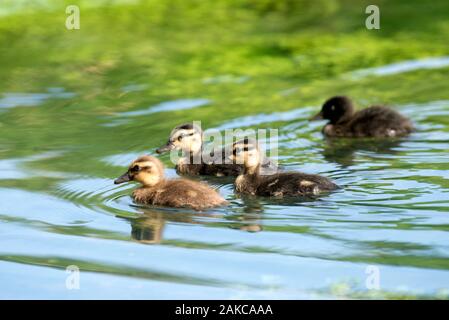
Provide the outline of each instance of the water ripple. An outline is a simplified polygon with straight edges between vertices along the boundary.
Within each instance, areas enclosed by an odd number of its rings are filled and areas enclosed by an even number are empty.
[[[348,76],[353,79],[356,80],[372,75],[377,76],[382,76],[393,75],[413,71],[424,69],[433,69],[444,68],[449,66],[449,56],[443,56],[441,57],[433,57],[421,59],[413,60],[408,60],[373,68],[358,70],[351,73]]]
[[[0,109],[3,108],[5,109],[17,107],[32,107],[40,105],[51,99],[69,99],[74,97],[75,93],[70,92],[66,92],[63,88],[49,88],[47,93],[4,93],[2,98],[0,98]]]

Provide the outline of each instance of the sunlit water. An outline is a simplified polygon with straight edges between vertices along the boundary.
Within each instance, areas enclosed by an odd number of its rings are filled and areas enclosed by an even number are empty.
[[[264,43],[249,37],[236,40],[244,58],[218,47],[211,57],[208,52],[219,39],[206,37],[194,40],[190,33],[177,35],[183,42],[174,48],[167,46],[165,28],[160,40],[156,32],[150,37],[136,26],[137,39],[129,38],[130,32],[101,31],[107,42],[87,41],[94,51],[81,54],[61,68],[57,53],[35,66],[7,54],[9,64],[18,67],[4,70],[8,80],[0,92],[0,298],[73,298],[234,299],[393,298],[398,297],[449,298],[449,102],[446,89],[449,52],[442,50],[414,59],[407,51],[396,53],[396,42],[384,44],[395,54],[382,56],[388,63],[372,65],[363,61],[356,68],[350,61],[355,48],[350,40],[344,39],[338,45],[351,47],[334,56],[334,44],[322,44],[323,51],[305,48],[293,49],[301,53],[293,57],[269,35]],[[279,161],[285,169],[326,175],[342,186],[340,190],[316,199],[280,200],[234,196],[232,178],[200,178],[215,186],[229,202],[230,206],[199,213],[187,210],[145,207],[133,203],[130,197],[134,184],[116,186],[112,183],[138,155],[151,153],[165,142],[173,126],[191,120],[203,120],[204,129],[271,128],[279,130]],[[308,122],[327,96],[336,92],[350,94],[361,106],[390,101],[394,108],[412,119],[418,129],[408,137],[394,140],[325,140],[321,133],[323,122]],[[13,47],[18,56],[30,47],[35,57],[45,57],[49,46],[22,41]],[[73,288],[73,275],[65,270],[69,266],[79,267],[79,288]],[[178,177],[168,156],[163,156],[167,177]],[[123,38],[109,56],[103,46]],[[77,41],[51,39],[58,49]],[[87,20],[101,25],[110,19],[106,14],[103,20]],[[82,37],[96,37],[89,29]],[[341,65],[341,74],[335,74],[335,66]],[[298,67],[298,74],[285,72]],[[314,44],[315,32],[307,40]],[[117,52],[130,54],[121,59]]]
[[[113,178],[84,177],[67,173],[30,169],[27,164],[64,155],[58,152],[37,154],[32,157],[0,160],[0,179],[5,180],[35,179],[52,177],[61,179],[49,192],[14,187],[0,188],[1,216],[1,284],[8,292],[2,290],[2,297],[85,298],[89,297],[182,298],[326,298],[369,291],[366,286],[370,266],[378,267],[382,291],[406,294],[439,295],[449,286],[448,243],[449,207],[448,164],[449,134],[443,126],[428,117],[449,117],[449,101],[436,101],[428,103],[398,106],[399,110],[416,121],[418,131],[407,138],[398,140],[364,141],[325,141],[320,134],[321,123],[310,123],[306,120],[312,113],[312,107],[290,111],[256,115],[223,123],[220,128],[256,126],[279,128],[279,152],[286,169],[321,174],[333,178],[343,189],[314,201],[299,202],[234,197],[231,179],[215,179],[210,180],[231,203],[229,207],[199,213],[183,210],[148,208],[134,205],[129,196],[132,186],[113,186]],[[67,290],[65,267],[76,264],[81,270],[81,290]],[[125,166],[140,153],[121,153],[101,159],[105,165]],[[168,177],[177,176],[172,168],[167,168]],[[146,112],[136,112],[132,117],[147,116]],[[160,132],[161,138],[168,132]]]

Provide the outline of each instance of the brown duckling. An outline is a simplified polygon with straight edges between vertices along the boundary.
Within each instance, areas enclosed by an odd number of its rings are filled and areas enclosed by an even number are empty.
[[[331,191],[339,187],[328,178],[313,174],[309,174],[298,172],[283,172],[270,175],[260,175],[259,171],[260,167],[260,153],[258,144],[254,141],[250,139],[244,139],[233,144],[233,152],[231,156],[232,160],[238,163],[243,163],[244,167],[244,173],[238,176],[235,182],[236,192],[245,194],[274,197],[293,196],[305,196],[316,195],[322,192]]]
[[[141,156],[130,165],[129,170],[113,182],[116,184],[132,181],[140,182],[142,187],[135,189],[132,195],[133,199],[138,203],[179,208],[189,208],[200,211],[206,209],[226,204],[227,202],[220,196],[216,190],[203,183],[184,179],[171,179],[169,180],[164,178],[164,168],[162,162],[157,158],[150,156]]]
[[[324,103],[320,112],[310,120],[328,119],[329,121],[322,130],[323,134],[329,137],[397,137],[406,135],[412,132],[414,129],[411,121],[394,110],[384,106],[374,106],[355,112],[352,101],[348,97],[342,96],[336,96],[329,99]]]
[[[174,150],[182,150],[183,155],[179,160],[176,166],[177,174],[194,175],[232,176],[237,176],[243,172],[243,165],[239,164],[233,164],[226,160],[226,155],[231,153],[224,148],[217,153],[216,157],[207,163],[204,162],[203,151],[203,133],[200,127],[191,123],[185,123],[174,128],[170,134],[168,142],[163,146],[155,151],[160,154]],[[268,157],[263,157],[262,164],[262,168],[267,172],[273,173],[278,171],[277,166]]]

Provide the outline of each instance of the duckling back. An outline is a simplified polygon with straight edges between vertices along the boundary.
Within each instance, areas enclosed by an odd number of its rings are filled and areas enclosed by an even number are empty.
[[[303,196],[316,195],[320,193],[338,189],[338,186],[329,179],[323,176],[298,172],[285,172],[266,176],[240,176],[236,181],[236,188],[237,192],[247,193],[255,195],[280,197],[287,196]]]
[[[323,129],[323,134],[330,137],[398,137],[407,135],[412,132],[414,128],[410,120],[391,108],[383,106],[373,106],[357,112],[345,122],[334,124],[327,124]]]
[[[348,125],[353,136],[358,137],[368,136],[373,137],[394,137],[407,135],[413,131],[413,126],[411,121],[396,111],[390,108],[382,106],[373,106],[356,112]]]

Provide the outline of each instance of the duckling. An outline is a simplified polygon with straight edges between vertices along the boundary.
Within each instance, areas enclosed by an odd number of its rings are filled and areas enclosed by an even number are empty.
[[[173,179],[169,180],[164,178],[164,168],[162,162],[157,158],[150,156],[142,156],[132,162],[127,172],[115,180],[114,183],[118,184],[130,181],[136,181],[141,183],[142,187],[135,189],[132,195],[133,200],[138,203],[179,208],[190,208],[199,211],[210,208],[223,205],[228,203],[218,194],[218,192],[207,185],[203,183],[184,179]]]
[[[322,192],[334,190],[339,187],[328,178],[313,174],[307,174],[299,172],[283,172],[270,175],[260,175],[259,171],[260,167],[260,153],[258,144],[254,141],[250,139],[244,139],[233,144],[233,152],[230,158],[237,163],[243,163],[244,167],[244,173],[238,176],[235,182],[236,192],[246,194],[272,197],[295,196],[305,196],[316,195]]]
[[[355,112],[352,101],[347,96],[336,96],[329,99],[324,103],[320,112],[310,120],[328,119],[329,121],[322,130],[323,134],[329,137],[397,137],[406,135],[412,132],[414,128],[411,121],[394,110],[384,106],[374,106]]]
[[[183,175],[201,175],[224,176],[237,176],[243,172],[243,165],[237,164],[227,163],[226,159],[226,155],[231,153],[224,148],[218,152],[211,162],[207,163],[203,162],[203,134],[201,128],[191,123],[185,123],[174,128],[170,134],[168,142],[163,146],[155,151],[160,154],[174,150],[182,150],[183,156],[178,161],[176,168],[176,173]],[[262,168],[267,172],[277,172],[279,168],[268,158],[263,156],[262,163]]]

